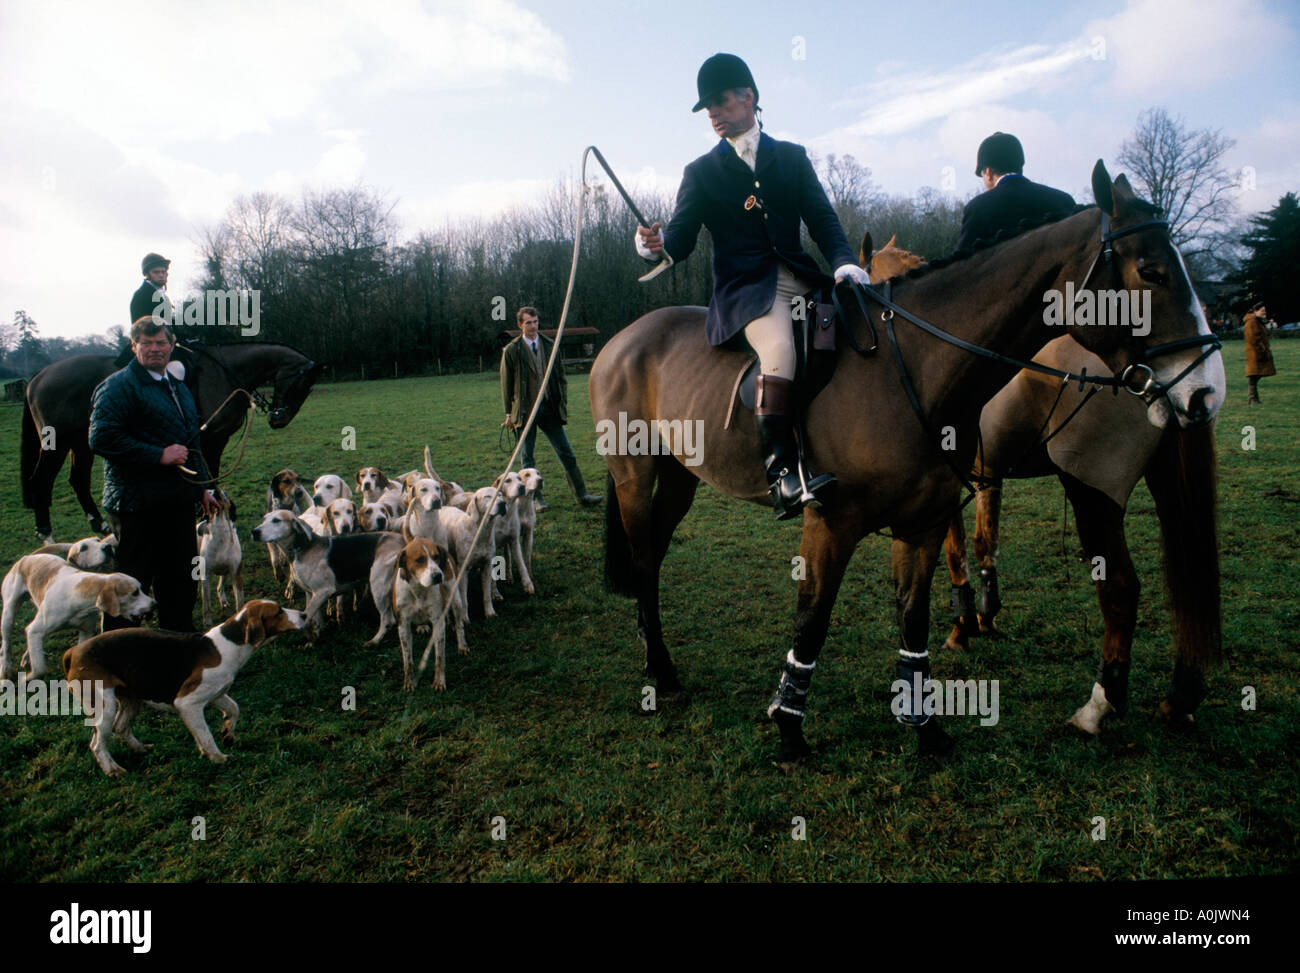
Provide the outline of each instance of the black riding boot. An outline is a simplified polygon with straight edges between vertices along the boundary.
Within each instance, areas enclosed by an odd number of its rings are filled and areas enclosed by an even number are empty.
[[[835,477],[829,473],[814,477],[800,467],[790,407],[790,396],[794,382],[776,376],[760,374],[756,380],[755,416],[775,514],[779,520],[794,518],[805,506],[818,507],[829,498],[835,483]]]

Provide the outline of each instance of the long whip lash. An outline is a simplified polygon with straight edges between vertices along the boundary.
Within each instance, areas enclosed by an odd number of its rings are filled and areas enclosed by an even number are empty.
[[[589,154],[595,154],[639,220],[640,215],[594,145],[584,148],[581,164],[581,188],[576,208],[575,233],[569,277],[564,302],[553,345],[540,386],[545,391],[560,349],[575,283],[582,235],[583,219],[587,191],[586,169]],[[534,424],[545,395],[539,395],[536,399],[505,468],[497,479],[498,485],[502,476],[510,472],[522,447],[523,441]],[[421,657],[414,681],[417,687],[425,671],[434,642],[432,636]],[[458,565],[452,588],[458,592],[462,574],[466,571],[470,559],[466,558]],[[490,517],[481,518],[469,547],[471,553]],[[447,600],[433,629],[434,634],[444,623],[452,602]],[[500,494],[500,485],[494,487],[491,503],[495,503]],[[407,712],[409,716],[411,700],[407,700]],[[492,571],[490,565],[486,569]]]

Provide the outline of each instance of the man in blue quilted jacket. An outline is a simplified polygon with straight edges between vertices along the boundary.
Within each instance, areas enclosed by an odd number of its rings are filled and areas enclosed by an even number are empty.
[[[121,570],[138,579],[145,590],[152,589],[161,628],[177,631],[194,631],[193,612],[198,589],[194,573],[197,548],[194,523],[196,502],[208,513],[216,510],[212,491],[203,487],[210,476],[199,445],[199,420],[194,399],[185,384],[174,379],[166,367],[176,343],[169,329],[147,316],[134,321],[130,333],[133,361],[104,380],[93,392],[89,442],[91,449],[106,459],[103,506],[115,523],[119,541],[116,557]],[[120,627],[106,616],[105,628]]]
[[[693,252],[701,225],[710,229],[714,248],[714,283],[705,326],[708,343],[718,347],[742,334],[760,358],[754,411],[776,517],[785,520],[827,499],[835,481],[831,474],[815,476],[799,467],[792,416],[796,357],[792,333],[792,300],[832,283],[800,243],[800,224],[804,224],[839,280],[848,277],[867,284],[867,274],[857,265],[842,228],[803,147],[764,135],[757,119],[758,88],[746,63],[736,55],[719,53],[706,60],[698,73],[696,112],[706,108],[712,128],[721,140],[715,148],[686,167],[677,195],[675,211],[667,227],[638,227],[635,243],[641,256],[652,260],[666,253],[676,262]]]

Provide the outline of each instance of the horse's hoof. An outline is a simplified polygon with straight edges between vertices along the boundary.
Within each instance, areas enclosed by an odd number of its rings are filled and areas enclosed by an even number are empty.
[[[1187,731],[1194,730],[1196,725],[1194,713],[1176,712],[1168,700],[1162,701],[1155,714],[1156,721],[1163,724],[1169,729],[1175,731]]]
[[[679,684],[675,689],[656,689],[656,709],[666,708],[679,709],[687,707],[690,703],[690,693]]]
[[[978,622],[978,635],[985,636],[994,639],[1004,638],[1004,633],[996,624],[993,618],[985,618],[981,616]]]
[[[940,727],[934,718],[917,728],[919,748],[919,753],[923,756],[947,757],[952,755],[956,747],[956,741]]]
[[[943,646],[945,650],[956,652],[965,652],[969,650],[969,635],[956,628],[945,642]]]

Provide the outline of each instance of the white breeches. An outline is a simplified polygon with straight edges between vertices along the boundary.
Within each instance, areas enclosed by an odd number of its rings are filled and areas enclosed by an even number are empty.
[[[801,281],[783,262],[779,264],[775,299],[770,311],[749,323],[744,330],[745,337],[758,356],[762,373],[790,380],[795,379],[796,355],[792,332],[792,299],[813,290],[814,286]]]

